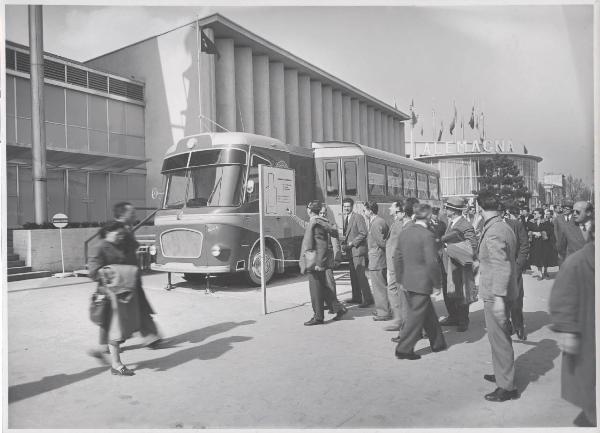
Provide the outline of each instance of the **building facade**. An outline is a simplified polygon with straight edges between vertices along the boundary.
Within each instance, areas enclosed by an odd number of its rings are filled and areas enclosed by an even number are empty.
[[[479,180],[481,176],[480,164],[484,160],[495,154],[505,155],[515,163],[524,179],[526,186],[532,195],[529,201],[529,206],[537,206],[545,198],[539,197],[538,188],[538,164],[543,158],[528,154],[523,151],[519,152],[511,141],[489,140],[483,140],[483,142],[469,142],[465,141],[449,142],[415,142],[418,157],[414,159],[433,165],[440,170],[440,190],[443,198],[455,196],[470,198],[475,196],[473,192],[479,190]]]

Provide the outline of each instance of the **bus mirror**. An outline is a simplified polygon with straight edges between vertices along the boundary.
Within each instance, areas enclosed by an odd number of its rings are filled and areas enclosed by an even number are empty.
[[[255,185],[254,180],[249,180],[247,181],[246,190],[248,194],[252,194],[254,191],[254,189]]]
[[[151,189],[151,196],[153,200],[157,200],[156,199],[163,196],[165,192],[159,191],[159,189],[155,187]]]

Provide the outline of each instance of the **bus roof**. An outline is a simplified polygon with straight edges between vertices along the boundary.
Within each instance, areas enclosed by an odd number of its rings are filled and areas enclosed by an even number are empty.
[[[346,141],[329,141],[325,142],[315,142],[311,145],[315,151],[315,156],[321,156],[319,149],[336,149],[332,156],[344,156],[365,155],[385,161],[390,161],[420,170],[437,173],[440,171],[428,164],[421,162],[392,153],[366,146],[357,143]]]

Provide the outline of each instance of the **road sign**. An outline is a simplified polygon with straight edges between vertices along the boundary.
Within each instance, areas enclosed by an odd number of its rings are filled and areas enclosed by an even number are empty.
[[[63,228],[67,226],[69,221],[68,216],[64,214],[58,213],[59,214],[55,214],[52,218],[52,222],[55,227],[59,228]]]

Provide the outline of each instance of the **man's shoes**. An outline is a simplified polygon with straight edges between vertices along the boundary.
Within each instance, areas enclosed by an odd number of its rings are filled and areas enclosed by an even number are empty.
[[[359,299],[358,301],[351,298],[344,300],[345,303],[350,304],[360,304],[361,302]]]
[[[399,332],[401,327],[398,325],[388,325],[383,328],[383,330],[388,331],[394,331]]]
[[[509,391],[499,387],[491,393],[485,395],[484,398],[489,401],[496,402],[503,402],[508,400],[519,399],[519,394],[517,389]]]
[[[336,313],[336,315],[332,320],[336,321],[341,320],[342,316],[347,313],[348,310],[345,308],[340,310]]]
[[[457,332],[466,332],[468,329],[468,325],[466,324],[459,324],[457,328]]]
[[[396,337],[391,338],[391,341],[395,343],[399,343],[400,341],[400,337],[398,336]]]
[[[117,369],[111,367],[110,371],[112,375],[127,376],[131,376],[135,375],[134,371],[130,369],[123,365]]]
[[[517,338],[524,341],[525,340],[527,340],[527,336],[524,327],[519,327],[521,328],[517,328],[516,332],[517,336]]]
[[[374,305],[372,304],[374,303],[362,303],[358,305],[358,308],[368,308]]]
[[[483,377],[485,380],[490,382],[494,383],[496,382],[495,375],[493,374],[485,374]]]
[[[329,308],[328,313],[331,314],[335,314],[335,312],[333,308]]]
[[[420,355],[413,353],[402,353],[396,352],[395,355],[397,359],[416,360],[420,359],[421,357]]]
[[[387,321],[392,320],[392,317],[390,316],[383,316],[375,315],[372,319],[375,321]]]
[[[458,321],[457,320],[452,318],[449,316],[439,321],[440,326],[454,326],[458,325]]]
[[[431,348],[432,352],[439,352],[447,350],[448,348],[447,344],[445,344],[439,347],[434,348],[434,347]]]
[[[303,324],[306,326],[310,326],[322,324],[325,322],[321,319],[317,319],[313,317],[308,321]]]

